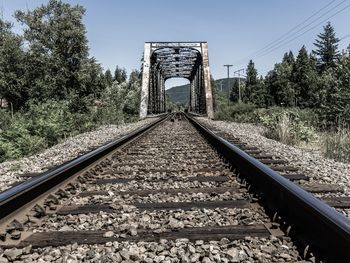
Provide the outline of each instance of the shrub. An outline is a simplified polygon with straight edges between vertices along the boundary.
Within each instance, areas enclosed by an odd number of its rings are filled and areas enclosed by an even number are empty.
[[[2,161],[6,159],[13,159],[36,152],[42,149],[47,146],[47,142],[45,138],[36,135],[32,135],[28,129],[26,124],[24,123],[23,118],[19,118],[13,122],[11,126],[1,132],[0,139],[0,151],[2,154]]]
[[[10,125],[12,121],[11,114],[7,111],[3,109],[0,109],[0,130],[4,130],[5,129]]]
[[[223,120],[227,120],[239,122],[255,122],[255,118],[254,111],[257,108],[252,104],[240,103],[236,103],[232,105],[228,105],[224,103],[221,103],[216,112],[215,118],[218,119]]]
[[[75,124],[75,120],[79,121],[79,118],[74,118],[74,116],[69,110],[69,105],[67,101],[47,101],[47,102],[39,104],[32,102],[30,103],[28,112],[24,114],[27,120],[28,129],[33,135],[45,138],[50,146],[56,144],[60,138],[64,138],[71,134],[71,132],[76,130],[77,126]]]
[[[284,111],[277,111],[273,113],[266,114],[266,112],[263,114],[259,113],[259,117],[261,124],[267,128],[266,136],[270,138],[278,140],[286,144],[291,144],[289,145],[297,144],[301,141],[308,142],[315,140],[317,137],[317,135],[314,128],[305,121],[303,121],[297,111],[285,109]]]

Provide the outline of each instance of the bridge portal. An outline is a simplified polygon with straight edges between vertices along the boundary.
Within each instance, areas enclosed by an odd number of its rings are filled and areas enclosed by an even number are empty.
[[[202,114],[207,114],[209,118],[213,118],[213,98],[210,77],[208,50],[208,46],[207,42],[146,42],[144,48],[144,53],[142,69],[142,83],[140,113],[140,117],[144,118],[149,114],[157,114],[166,112],[165,99],[165,81],[170,78],[181,77],[188,79],[190,82],[190,103],[189,107],[191,112]]]

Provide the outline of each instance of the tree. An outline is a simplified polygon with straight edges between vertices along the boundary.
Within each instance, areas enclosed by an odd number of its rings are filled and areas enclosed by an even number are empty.
[[[281,62],[283,63],[277,63],[272,71],[269,72],[266,77],[267,90],[269,98],[268,99],[268,105],[289,106],[295,106],[295,91],[293,86],[292,77],[292,66],[287,59]]]
[[[291,65],[293,65],[295,61],[294,55],[292,51],[288,51],[290,52],[286,52],[283,57],[282,61],[287,63]]]
[[[251,60],[250,60],[247,66],[246,73],[246,77],[245,90],[243,98],[244,103],[245,102],[250,102],[254,103],[254,101],[252,101],[251,95],[258,81],[257,76],[257,71],[255,68],[254,62]]]
[[[24,38],[28,47],[25,63],[26,63],[26,80],[28,85],[31,89],[32,96],[39,100],[54,99],[66,99],[69,94],[87,95],[87,91],[95,92],[94,88],[85,88],[92,85],[82,82],[85,78],[81,75],[92,75],[85,71],[91,69],[94,71],[95,65],[88,66],[87,63],[95,63],[95,61],[88,58],[88,50],[85,26],[82,22],[82,18],[85,12],[84,8],[78,5],[72,6],[59,0],[50,0],[47,5],[43,5],[31,11],[17,11],[15,14],[16,18],[26,26],[24,30]]]
[[[323,120],[330,126],[336,125],[344,123],[349,124],[350,122],[350,107],[349,103],[350,99],[350,60],[349,47],[348,51],[340,55],[338,64],[334,68],[330,68],[323,72],[319,81],[319,86],[321,86],[323,91],[321,99],[320,110],[321,108],[320,114]]]
[[[256,106],[261,107],[266,107],[268,103],[268,97],[266,85],[264,80],[262,76],[258,79],[256,84],[255,84],[251,94],[251,100]]]
[[[315,103],[313,94],[317,91],[316,86],[317,74],[316,70],[315,65],[309,56],[309,55],[304,45],[300,50],[297,57],[293,67],[292,77],[293,79],[295,92],[296,102],[296,106],[307,107],[312,107]]]
[[[127,77],[127,74],[125,69],[124,68],[122,69],[117,66],[116,65],[116,69],[115,69],[113,81],[118,81],[116,82],[121,83],[125,81],[126,81]]]
[[[333,27],[329,21],[323,28],[324,29],[323,33],[318,34],[317,36],[318,38],[314,44],[315,45],[317,49],[312,52],[317,56],[317,58],[318,66],[321,72],[325,71],[329,68],[337,66],[336,65],[336,61],[339,56],[338,45],[339,39],[335,36],[335,32]]]
[[[230,87],[229,100],[233,102],[238,102],[239,98],[239,83],[237,78],[234,78],[233,80],[233,84],[231,88]]]
[[[109,87],[112,85],[113,81],[113,77],[111,72],[108,68],[105,73],[106,86],[107,85]]]
[[[19,36],[11,32],[12,25],[8,22],[4,21],[0,17],[0,87],[0,98],[5,98],[8,102],[12,104],[14,110],[16,110],[23,106],[29,100],[28,88],[25,84],[23,80],[23,76],[25,75],[25,71],[23,63],[24,59],[24,53],[21,47],[22,45],[22,38]]]
[[[139,113],[139,108],[141,96],[141,74],[138,70],[134,70],[130,73],[129,80],[127,86],[125,101],[123,109],[123,112],[129,115],[138,115]]]

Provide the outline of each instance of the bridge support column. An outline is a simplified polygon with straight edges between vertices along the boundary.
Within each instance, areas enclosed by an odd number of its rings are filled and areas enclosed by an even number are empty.
[[[214,117],[213,101],[212,94],[211,79],[209,67],[208,47],[208,43],[202,43],[201,47],[202,51],[203,67],[203,72],[204,76],[203,76],[205,92],[206,104],[206,110],[208,117],[209,118],[213,119]]]
[[[151,47],[151,43],[145,43],[144,50],[143,66],[142,81],[141,95],[140,114],[140,118],[145,118],[147,115],[148,104],[149,94],[149,87],[150,67],[150,63]]]

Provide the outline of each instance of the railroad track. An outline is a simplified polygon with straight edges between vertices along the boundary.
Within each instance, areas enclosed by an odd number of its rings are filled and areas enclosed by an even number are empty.
[[[159,120],[117,141],[104,146],[42,175],[35,177],[0,194],[0,247],[13,249],[9,252],[31,247],[37,255],[48,247],[72,248],[73,244],[91,252],[80,256],[77,260],[96,260],[96,244],[109,248],[104,253],[104,260],[116,262],[124,260],[151,262],[241,262],[295,262],[312,256],[311,260],[329,260],[325,262],[347,262],[342,260],[349,258],[350,232],[349,220],[287,180],[307,181],[304,175],[299,174],[285,162],[264,154],[260,150],[241,144],[238,140],[230,138],[235,146],[214,134],[192,118],[179,115]],[[334,186],[313,186],[304,189],[314,192],[333,192]],[[11,260],[22,257],[21,253],[6,255]],[[236,145],[261,160],[260,162],[243,152]],[[279,171],[286,179],[269,169],[266,164]],[[330,198],[329,204],[337,206]]]
[[[236,146],[264,164],[268,165],[272,170],[279,172],[280,175],[292,181],[305,190],[312,193],[326,203],[345,215],[347,215],[347,210],[350,209],[350,197],[348,193],[346,193],[343,187],[335,184],[320,183],[314,180],[304,173],[300,171],[300,169],[288,161],[275,154],[266,153],[265,150],[242,141],[239,137],[233,135],[210,126],[211,127],[207,127],[217,135],[223,138],[232,144]]]

